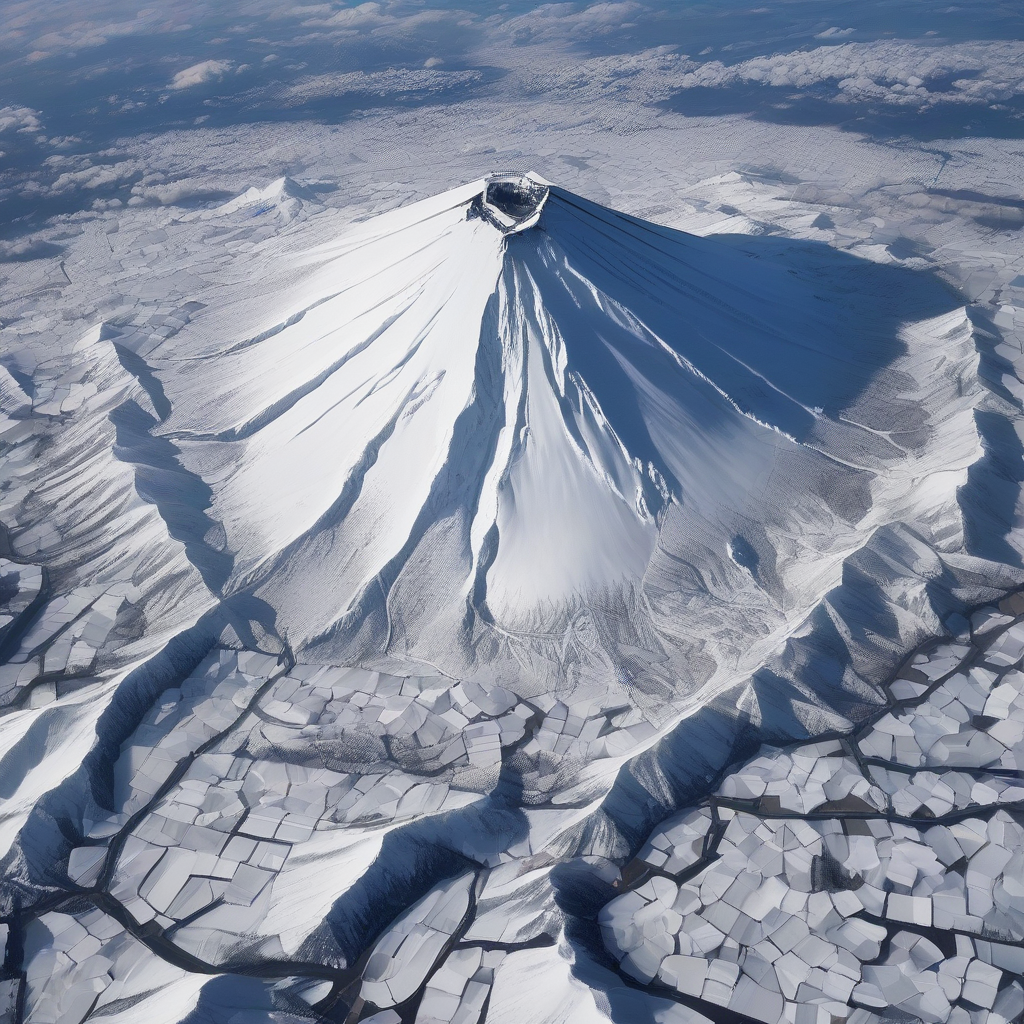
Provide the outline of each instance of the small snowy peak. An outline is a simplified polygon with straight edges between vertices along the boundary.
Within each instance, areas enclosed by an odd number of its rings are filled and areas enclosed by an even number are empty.
[[[315,199],[314,193],[284,175],[262,188],[252,186],[235,198],[216,208],[213,213],[220,216],[227,216],[245,210],[251,217],[266,213],[276,213],[284,219],[291,220],[299,213],[305,202]]]

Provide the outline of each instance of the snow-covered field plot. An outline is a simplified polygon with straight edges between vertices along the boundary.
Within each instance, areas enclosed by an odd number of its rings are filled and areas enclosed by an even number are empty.
[[[63,255],[4,264],[0,572],[0,934],[5,945],[0,1006],[15,1022],[328,1020],[388,1024],[655,1021],[852,1019],[893,1006],[898,1019],[1012,1020],[1017,1008],[1021,707],[1017,605],[982,613],[970,629],[956,614],[1019,590],[1023,268],[1019,234],[990,228],[987,204],[959,205],[941,193],[984,187],[996,198],[1022,186],[1008,142],[894,149],[835,133],[650,114],[637,141],[597,103],[592,122],[553,107],[541,140],[534,119],[483,104],[352,123],[344,158],[333,135],[310,128],[204,129],[188,168],[170,135],[145,142],[181,182],[128,209],[95,205],[39,231]],[[175,206],[212,168],[235,200]],[[496,166],[541,172],[509,193],[479,178]],[[883,690],[908,650],[933,635],[945,640]],[[723,771],[769,740],[775,747],[722,779]]]
[[[782,750],[770,748],[725,777],[708,803],[659,825],[628,869],[634,886],[602,909],[600,919],[604,940],[625,973],[656,991],[672,991],[685,1005],[711,1013],[715,1005],[763,1022],[836,1019],[873,1024],[895,1009],[921,1021],[1012,1021],[1024,1014],[1024,736],[1022,725],[1024,630],[1020,598],[1011,598],[1005,615],[990,607],[977,612],[959,642],[944,644],[914,657],[890,686],[892,707],[853,734]]]

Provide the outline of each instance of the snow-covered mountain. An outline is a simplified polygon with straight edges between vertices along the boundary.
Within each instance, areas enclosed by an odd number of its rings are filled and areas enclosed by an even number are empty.
[[[241,194],[210,211],[205,211],[199,216],[206,217],[225,216],[242,212],[254,217],[271,212],[284,222],[292,220],[301,211],[303,203],[315,199],[313,192],[284,175],[262,188],[251,186]]]
[[[215,974],[250,980],[243,997],[297,1019],[502,1022],[643,1020],[705,1024],[710,1006],[773,1007],[772,1024],[818,1004],[790,982],[807,964],[786,966],[784,1000],[751,953],[767,1002],[738,977],[734,915],[709,946],[705,918],[679,923],[649,876],[669,860],[696,871],[726,839],[745,855],[710,873],[730,886],[760,854],[711,819],[748,791],[767,794],[757,814],[829,805],[874,792],[866,765],[832,765],[838,740],[807,746],[809,735],[853,733],[902,765],[903,749],[873,735],[886,701],[913,699],[920,742],[936,750],[930,682],[984,657],[1011,683],[1020,598],[976,616],[975,644],[923,660],[884,690],[907,650],[927,635],[970,631],[956,613],[1024,584],[1015,547],[1020,495],[1010,386],[959,297],[930,275],[775,234],[698,236],[626,216],[532,176],[495,175],[308,241],[311,219],[279,224],[281,252],[256,278],[225,275],[198,300],[159,310],[140,327],[114,317],[24,375],[0,379],[0,522],[0,854],[0,935],[7,944],[0,992],[25,1020],[184,1020],[200,1003],[217,1018]],[[218,211],[213,237],[250,245],[236,230],[250,208],[312,201],[283,179]],[[1008,761],[987,700],[972,691],[962,741]],[[783,754],[715,782],[762,742],[801,743],[807,772]],[[810,854],[763,891],[797,904],[817,869]],[[917,1005],[888,974],[888,961],[861,991]],[[907,787],[888,779],[869,812],[885,821]],[[834,921],[803,900],[799,927],[829,939]],[[941,803],[944,783],[936,776],[909,787]],[[707,797],[708,804],[659,833],[657,823]],[[695,962],[671,961],[678,935]],[[545,1007],[522,1004],[538,985]],[[635,925],[654,906],[661,924]]]
[[[840,579],[841,563],[883,524],[948,519],[966,468],[980,452],[972,411],[979,394],[970,324],[951,296],[903,271],[865,264],[814,246],[745,238],[697,237],[637,221],[535,179],[477,182],[364,223],[294,261],[308,269],[299,288],[267,299],[250,332],[224,329],[253,315],[231,308],[147,357],[172,410],[153,433],[174,443],[180,463],[210,490],[203,537],[191,538],[212,587],[221,595],[253,594],[274,611],[273,628],[290,647],[337,659],[420,659],[452,673],[517,674],[523,658],[543,660],[544,687],[559,689],[573,636],[589,629],[588,659],[614,674],[641,655],[662,660],[699,642],[718,664],[754,666],[807,612]]]

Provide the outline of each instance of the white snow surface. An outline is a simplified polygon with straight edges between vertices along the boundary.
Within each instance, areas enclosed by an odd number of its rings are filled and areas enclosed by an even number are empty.
[[[257,311],[229,306],[145,357],[172,407],[154,434],[174,442],[182,465],[208,486],[217,546],[230,555],[230,571],[213,585],[222,596],[252,593],[274,610],[274,627],[290,648],[332,660],[383,658],[516,683],[523,657],[543,657],[547,692],[610,679],[628,646],[669,660],[699,639],[719,668],[719,684],[757,666],[840,577],[842,561],[886,523],[955,520],[955,492],[980,450],[972,412],[980,396],[970,323],[950,295],[895,295],[900,283],[855,260],[816,262],[807,249],[694,236],[635,220],[553,186],[535,226],[509,233],[473,210],[486,183],[479,181],[354,226],[335,241],[289,257],[302,282],[277,295],[268,287]],[[605,659],[571,680],[557,651],[588,620]]]

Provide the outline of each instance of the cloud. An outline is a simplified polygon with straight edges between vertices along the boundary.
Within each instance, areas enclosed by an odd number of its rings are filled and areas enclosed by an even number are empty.
[[[414,41],[419,34],[441,31],[450,34],[469,28],[479,21],[477,14],[459,8],[441,9],[422,9],[410,13],[406,6],[394,3],[382,3],[371,1],[352,7],[346,7],[328,14],[317,12],[302,21],[303,27],[315,30],[312,38],[325,37],[337,40],[369,38],[379,42]]]
[[[632,0],[620,0],[620,2],[604,2],[593,4],[580,10],[572,3],[545,4],[528,13],[509,19],[500,29],[515,46],[543,42],[576,42],[607,35],[633,27],[640,16],[650,12],[645,6]]]
[[[202,183],[189,178],[166,182],[149,183],[144,179],[133,185],[131,198],[128,203],[133,206],[145,203],[163,205],[176,205],[201,195],[208,191]]]
[[[723,88],[744,83],[802,90],[825,84],[835,91],[829,98],[839,103],[873,102],[925,108],[944,103],[989,104],[1002,102],[1024,94],[1024,42],[976,42],[946,45],[934,45],[895,41],[851,43],[754,58],[729,67],[717,61],[708,62],[680,77],[679,88]]]
[[[50,187],[53,193],[63,193],[78,189],[91,190],[126,182],[141,173],[144,168],[138,161],[130,160],[108,165],[96,165],[60,174]]]
[[[232,61],[211,59],[193,65],[175,74],[169,86],[172,90],[181,90],[197,86],[222,77],[232,66]]]
[[[399,19],[385,14],[381,4],[376,2],[367,2],[354,7],[343,9],[325,20],[325,24],[337,28],[361,30],[377,28],[384,24],[393,23]]]
[[[87,156],[79,154],[66,155],[58,153],[50,156],[42,162],[41,169],[49,175],[57,176],[46,181],[30,181],[25,183],[25,191],[35,194],[62,194],[78,190],[93,190],[128,182],[144,173],[145,167],[140,159],[123,159],[108,163],[95,163]]]
[[[161,34],[187,30],[191,19],[188,5],[172,2],[141,9],[131,19],[124,16],[125,5],[117,0],[97,0],[81,7],[88,10],[90,17],[68,20],[68,6],[58,0],[40,0],[31,4],[21,3],[11,4],[0,16],[0,35],[10,45],[23,46],[29,60],[40,60],[54,52],[98,47],[117,39],[148,34]]]
[[[434,68],[408,69],[391,68],[383,71],[367,72],[362,71],[308,76],[283,91],[283,99],[286,105],[293,106],[321,99],[359,94],[386,97],[411,93],[422,94],[434,94],[477,83],[484,77],[479,71],[439,71]]]
[[[36,238],[31,237],[10,241],[0,241],[0,262],[24,262],[35,259],[57,256],[61,254],[62,249],[52,243]]]
[[[5,106],[0,108],[0,133],[11,131],[30,133],[35,132],[41,132],[43,128],[40,118],[40,112],[26,106]]]
[[[823,39],[835,39],[844,38],[854,34],[855,29],[851,28],[840,28],[836,26],[832,26],[816,34],[814,38]]]
[[[564,54],[543,45],[517,51],[519,87],[524,94],[542,97],[558,97],[576,102],[609,99],[634,105],[655,103],[667,99],[676,92],[684,75],[699,65],[670,47],[652,48],[635,53],[618,54],[567,61]]]

